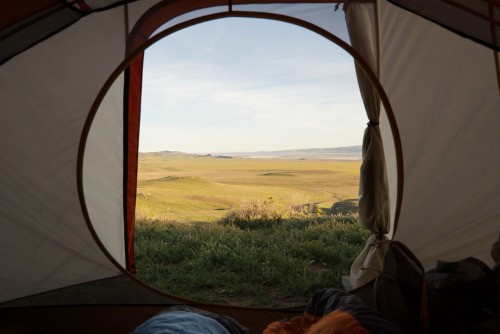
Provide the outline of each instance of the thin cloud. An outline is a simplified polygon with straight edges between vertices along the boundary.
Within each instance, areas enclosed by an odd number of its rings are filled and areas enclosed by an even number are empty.
[[[312,145],[316,147],[360,145],[366,118],[356,82],[352,59],[342,50],[325,52],[325,43],[334,50],[339,48],[327,41],[315,48],[313,44],[306,46],[310,49],[279,43],[273,48],[273,38],[261,40],[266,46],[245,44],[245,54],[235,48],[242,44],[245,38],[230,36],[231,30],[247,31],[250,20],[232,23],[237,25],[235,30],[219,23],[202,27],[208,38],[199,37],[197,41],[186,40],[177,35],[175,39],[168,39],[147,51],[145,61],[140,146],[142,151],[173,149],[172,145],[178,145],[178,149],[190,152],[206,152],[239,151],[253,147],[257,150],[268,149],[287,149]]]

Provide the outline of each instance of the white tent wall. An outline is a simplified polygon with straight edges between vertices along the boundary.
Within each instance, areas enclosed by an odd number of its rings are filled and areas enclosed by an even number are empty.
[[[498,175],[500,131],[500,100],[494,54],[492,50],[470,40],[459,36],[437,25],[383,1],[378,1],[379,9],[381,55],[381,81],[392,105],[401,137],[404,163],[404,183],[403,202],[395,239],[402,241],[413,251],[427,269],[433,267],[438,259],[452,261],[472,256],[492,264],[489,252],[500,231],[500,179]]]
[[[393,237],[398,197],[398,176],[397,157],[394,138],[390,122],[383,104],[381,107],[379,123],[380,122],[379,127],[381,131],[382,139],[384,147],[385,161],[388,184],[389,199],[390,203],[389,207],[390,211],[389,213],[390,217],[390,232],[386,235],[389,239]]]
[[[100,240],[104,246],[118,263],[125,267],[125,254],[123,184],[123,127],[124,123],[123,116],[123,98],[124,76],[122,73],[117,79],[100,105],[90,128],[86,143],[83,164],[83,173],[82,177],[85,202],[92,225]]]
[[[77,162],[80,137],[90,109],[100,89],[124,54],[123,9],[117,8],[112,10],[89,15],[61,32],[18,55],[0,67],[0,100],[2,104],[0,175],[0,206],[2,261],[3,267],[0,276],[0,301],[7,300],[119,274],[120,270],[104,255],[92,236],[83,216],[77,186]]]

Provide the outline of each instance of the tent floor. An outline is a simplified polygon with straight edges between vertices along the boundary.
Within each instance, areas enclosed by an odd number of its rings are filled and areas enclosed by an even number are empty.
[[[190,305],[214,313],[229,316],[255,333],[260,333],[271,322],[300,315],[305,306],[288,309],[263,309],[204,303],[172,298],[168,296],[159,294],[144,285],[136,282],[125,276],[118,276],[60,289],[18,299],[0,304],[0,333],[113,333],[129,333],[135,328],[164,309],[176,305]]]
[[[75,306],[12,308],[0,309],[0,333],[28,333],[80,333],[107,334],[111,333],[115,334],[130,333],[134,328],[169,306],[152,305],[122,305],[116,306],[102,305]],[[286,312],[272,312],[261,310],[221,308],[220,310],[211,308],[210,312],[224,314],[231,317],[255,333],[261,333],[271,322],[300,315]]]

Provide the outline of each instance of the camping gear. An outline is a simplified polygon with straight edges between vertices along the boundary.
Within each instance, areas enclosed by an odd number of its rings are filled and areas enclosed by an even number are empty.
[[[403,333],[396,325],[388,320],[379,312],[367,306],[357,297],[335,289],[323,289],[318,291],[313,295],[304,312],[301,316],[288,320],[273,322],[264,330],[263,334],[281,333],[282,334],[291,333],[322,334],[326,333],[337,334],[348,334],[352,333],[361,334],[368,333],[379,334],[398,334]]]

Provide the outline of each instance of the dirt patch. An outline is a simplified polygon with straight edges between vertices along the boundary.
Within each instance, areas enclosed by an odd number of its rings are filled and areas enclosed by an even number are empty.
[[[313,263],[309,266],[309,270],[310,270],[316,273],[320,273],[328,270],[328,269],[327,265],[318,263]]]

